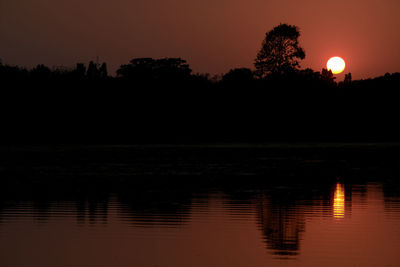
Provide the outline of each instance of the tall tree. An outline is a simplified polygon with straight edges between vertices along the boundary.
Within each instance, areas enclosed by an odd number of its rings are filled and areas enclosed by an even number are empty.
[[[267,32],[265,38],[262,43],[262,47],[258,53],[254,63],[257,76],[264,77],[269,74],[283,74],[290,71],[296,70],[299,66],[299,60],[305,59],[305,51],[300,47],[299,42],[300,33],[298,27],[286,24],[280,24],[272,29],[271,31]]]
[[[98,64],[93,62],[94,61],[90,61],[89,64],[87,71],[87,77],[90,79],[94,79],[98,77],[99,72],[98,68]]]
[[[347,84],[351,84],[352,80],[352,74],[350,72],[347,74],[345,74],[344,83]]]
[[[77,77],[79,77],[81,79],[85,77],[86,71],[86,66],[82,63],[77,63],[75,71]]]
[[[334,85],[336,77],[334,77],[332,71],[327,69],[323,68],[321,72],[320,79],[321,81],[327,85]]]
[[[101,78],[106,78],[108,77],[107,64],[105,62],[100,66],[99,70],[99,74]]]

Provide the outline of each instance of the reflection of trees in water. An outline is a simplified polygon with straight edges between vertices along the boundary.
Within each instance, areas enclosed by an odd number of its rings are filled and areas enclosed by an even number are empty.
[[[329,207],[330,199],[330,189],[327,185],[316,188],[307,188],[303,186],[283,187],[275,185],[264,185],[262,186],[256,186],[257,190],[247,190],[244,192],[230,192],[225,196],[229,199],[225,202],[227,206],[235,206],[244,207],[240,209],[235,209],[236,214],[239,212],[244,215],[249,214],[249,208],[254,210],[267,250],[273,254],[280,258],[291,258],[297,256],[300,250],[300,243],[302,239],[302,234],[305,230],[305,225],[307,214],[315,209],[319,209],[320,205]],[[247,205],[248,208],[243,208]]]
[[[332,216],[332,209],[330,209],[332,192],[329,185],[319,185],[311,187],[302,186],[280,189],[275,189],[259,197],[256,205],[257,217],[267,249],[280,258],[288,258],[298,255],[300,248],[303,233],[306,231],[305,226],[307,217],[312,216]]]
[[[300,251],[302,236],[306,229],[305,226],[307,218],[319,216],[330,218],[343,219],[351,215],[352,207],[352,184],[345,185],[340,183],[324,184],[309,186],[289,187],[282,189],[275,189],[257,197],[256,204],[257,217],[267,249],[280,258],[289,258],[298,255]],[[361,194],[359,202],[366,198],[366,194]],[[366,186],[360,186],[357,190],[363,191]]]
[[[99,222],[106,224],[108,219],[109,201],[109,196],[101,198],[94,197],[86,198],[78,198],[75,203],[76,211],[76,219],[78,224],[83,224],[87,222],[90,224],[95,224]]]
[[[121,219],[130,224],[141,227],[180,227],[190,222],[192,210],[196,208],[199,196],[203,196],[205,201],[201,205],[208,206],[207,198],[213,197],[208,192],[209,188],[205,185],[200,193],[196,187],[180,188],[177,183],[168,186],[158,187],[150,186],[142,188],[134,186],[108,188],[106,186],[88,190],[92,186],[86,185],[77,193],[66,188],[62,191],[53,191],[49,196],[40,191],[40,196],[24,194],[24,199],[18,199],[18,197],[0,200],[0,221],[5,219],[8,211],[21,204],[29,204],[34,218],[44,222],[58,212],[67,211],[75,216],[77,223],[82,224],[106,223],[110,215],[110,208]],[[351,216],[352,196],[356,202],[368,204],[365,200],[367,193],[365,184],[359,183],[355,185],[350,183],[338,186],[335,182],[329,184],[323,183],[311,186],[290,186],[283,189],[277,186],[266,185],[238,186],[231,186],[232,190],[220,188],[217,192],[223,192],[223,206],[229,213],[237,218],[245,217],[255,211],[256,215],[267,249],[279,257],[288,257],[295,256],[300,252],[302,237],[306,229],[305,224],[308,217],[323,216],[334,218],[336,207],[340,210],[339,218]],[[399,183],[395,180],[391,182],[385,182],[382,187],[384,195],[385,211],[398,213],[400,209],[400,193]],[[339,194],[341,199],[334,200]],[[194,197],[196,205],[192,206]]]
[[[121,204],[119,210],[123,219],[137,226],[146,227],[156,226],[177,227],[184,225],[190,221],[192,200],[193,196],[190,192],[174,191],[163,191],[155,190],[157,191],[135,192],[129,193],[127,192],[119,196],[118,199]]]
[[[387,183],[383,184],[383,190],[385,202],[384,201],[385,208],[385,212],[388,214],[393,214],[394,212],[398,212],[400,209],[400,181],[396,178],[389,180]]]
[[[190,216],[192,201],[192,194],[188,192],[170,191],[135,191],[125,190],[125,192],[117,194],[115,198],[111,196],[113,193],[89,195],[83,194],[58,197],[56,195],[28,198],[21,200],[12,199],[0,201],[0,222],[9,216],[18,217],[32,216],[36,220],[40,222],[45,222],[51,218],[55,218],[59,216],[75,216],[77,224],[107,224],[110,214],[110,208],[113,214],[117,215],[118,219],[142,227],[160,226],[177,227],[181,226],[190,220]]]
[[[300,248],[301,233],[305,231],[305,215],[301,208],[300,208],[293,203],[289,203],[275,202],[267,197],[264,197],[259,199],[257,206],[257,214],[260,226],[263,233],[267,248],[272,251],[273,254],[283,256],[297,255]]]
[[[396,198],[400,198],[400,180],[397,175],[396,177],[392,177],[392,178],[387,180],[384,184],[383,182],[383,188],[384,196],[387,197],[395,199]]]

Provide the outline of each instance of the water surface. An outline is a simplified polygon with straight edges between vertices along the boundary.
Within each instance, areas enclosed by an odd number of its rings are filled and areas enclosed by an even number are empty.
[[[25,148],[3,150],[2,177],[2,196],[0,200],[0,266],[160,266],[400,266],[400,196],[397,159],[387,160],[388,148],[312,148],[282,149],[238,147],[185,148],[173,147],[107,149],[103,148],[55,148],[50,150],[36,147],[29,150]]]

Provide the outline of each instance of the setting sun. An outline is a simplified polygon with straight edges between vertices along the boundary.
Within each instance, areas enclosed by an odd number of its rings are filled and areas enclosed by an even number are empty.
[[[338,57],[333,57],[329,59],[327,63],[327,69],[332,71],[333,74],[338,74],[344,71],[345,67],[345,62],[342,58]]]

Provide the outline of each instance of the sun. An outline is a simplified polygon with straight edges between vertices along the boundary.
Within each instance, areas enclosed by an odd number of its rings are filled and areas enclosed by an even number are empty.
[[[329,59],[327,63],[327,69],[332,71],[333,74],[338,74],[344,71],[345,67],[345,61],[340,57],[333,57]]]

